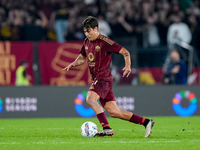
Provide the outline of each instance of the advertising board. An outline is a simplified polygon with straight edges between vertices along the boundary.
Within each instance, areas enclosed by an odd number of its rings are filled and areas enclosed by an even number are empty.
[[[95,113],[86,102],[86,98],[88,86],[57,87],[45,86],[35,86],[31,87],[0,87],[0,118],[31,118],[66,117],[94,117]],[[199,90],[199,86],[139,86],[135,87],[131,86],[114,86],[113,89],[118,107],[121,109],[129,111],[142,116],[178,116],[187,117],[193,115],[200,115],[199,102],[200,94]],[[110,115],[106,113],[108,116]]]

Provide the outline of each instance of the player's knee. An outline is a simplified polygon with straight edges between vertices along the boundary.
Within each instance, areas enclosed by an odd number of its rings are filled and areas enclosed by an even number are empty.
[[[94,100],[90,98],[87,98],[86,101],[90,106],[94,103]]]

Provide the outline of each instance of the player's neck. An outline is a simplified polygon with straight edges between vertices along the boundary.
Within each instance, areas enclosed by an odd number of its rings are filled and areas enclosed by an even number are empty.
[[[98,32],[95,37],[94,40],[90,41],[93,42],[97,40],[100,34],[99,32]]]

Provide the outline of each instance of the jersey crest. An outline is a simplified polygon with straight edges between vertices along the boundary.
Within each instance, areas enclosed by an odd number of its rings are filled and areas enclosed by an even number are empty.
[[[97,45],[95,48],[95,52],[96,50],[97,52],[101,49],[100,46]]]

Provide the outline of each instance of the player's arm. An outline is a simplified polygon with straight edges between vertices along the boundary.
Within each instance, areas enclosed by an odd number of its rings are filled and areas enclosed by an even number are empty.
[[[86,57],[81,54],[79,54],[79,55],[74,62],[73,62],[63,69],[63,72],[65,70],[69,71],[69,69],[74,67],[82,65],[85,61],[86,59]]]
[[[123,78],[124,76],[128,77],[130,75],[131,71],[131,65],[130,54],[126,49],[122,47],[122,49],[118,52],[122,55],[123,55],[125,62],[125,67],[121,70],[125,71],[123,73]]]

